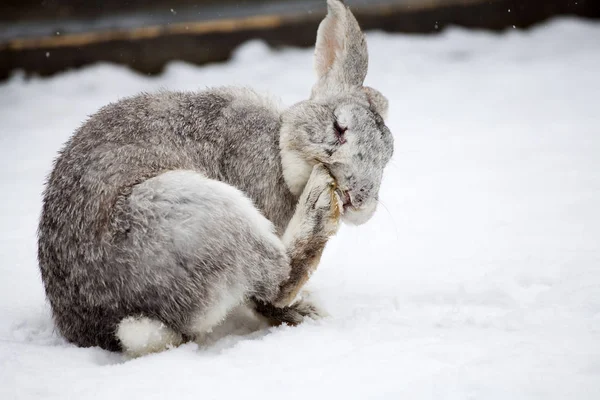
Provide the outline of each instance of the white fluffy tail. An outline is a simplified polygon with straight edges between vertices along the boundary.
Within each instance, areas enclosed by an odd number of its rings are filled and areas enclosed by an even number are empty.
[[[129,317],[124,319],[119,323],[116,334],[121,343],[124,352],[131,357],[138,357],[152,353],[160,352],[180,345],[183,341],[182,335],[165,325],[159,321],[145,317]]]

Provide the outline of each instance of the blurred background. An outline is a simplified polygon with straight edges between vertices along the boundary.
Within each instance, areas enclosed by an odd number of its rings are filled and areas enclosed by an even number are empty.
[[[159,74],[170,60],[180,60],[200,65],[228,59],[236,47],[249,39],[262,39],[274,47],[291,46],[309,47],[314,44],[316,28],[325,11],[325,0],[110,0],[98,1],[76,0],[1,0],[0,5],[0,80],[8,78],[13,70],[21,70],[29,74],[46,75],[103,61],[125,65],[145,74]],[[501,30],[509,28],[527,28],[558,15],[571,15],[587,18],[600,18],[600,1],[596,0],[348,0],[364,30],[413,33],[436,33],[451,25],[490,30]]]

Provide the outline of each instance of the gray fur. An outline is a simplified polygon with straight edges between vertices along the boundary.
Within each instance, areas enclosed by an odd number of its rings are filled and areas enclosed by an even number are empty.
[[[67,339],[81,346],[97,346],[116,351],[122,347],[115,333],[119,323],[126,318],[143,316],[157,320],[185,337],[196,337],[203,317],[209,318],[227,293],[236,293],[240,302],[253,298],[267,316],[297,323],[301,315],[312,315],[312,306],[294,306],[294,318],[269,304],[286,305],[281,296],[298,292],[288,279],[309,273],[305,260],[317,261],[328,237],[335,231],[330,214],[329,173],[342,191],[348,191],[353,204],[342,215],[347,222],[364,223],[374,212],[383,171],[393,152],[393,139],[383,121],[388,101],[377,91],[361,87],[367,69],[365,41],[353,16],[340,0],[329,0],[329,24],[337,29],[320,28],[316,58],[332,50],[323,44],[322,34],[349,41],[332,57],[334,68],[322,63],[311,99],[283,111],[273,102],[245,88],[218,88],[196,93],[168,92],[141,94],[104,107],[77,130],[58,156],[47,183],[39,229],[39,265],[57,327]],[[341,144],[334,131],[335,119],[346,128],[346,143]]]

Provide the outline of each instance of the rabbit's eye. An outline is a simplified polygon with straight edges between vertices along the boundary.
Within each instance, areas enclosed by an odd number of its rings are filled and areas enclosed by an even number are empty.
[[[335,121],[334,126],[336,135],[340,144],[342,144],[346,143],[346,139],[344,136],[344,135],[348,129],[349,128],[343,127],[341,127],[337,121]]]

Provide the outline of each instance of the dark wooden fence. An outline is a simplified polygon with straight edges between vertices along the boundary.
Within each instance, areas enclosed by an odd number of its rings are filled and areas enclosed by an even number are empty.
[[[198,64],[226,60],[236,46],[252,38],[263,39],[273,46],[310,46],[314,43],[316,29],[325,12],[325,0],[105,0],[101,1],[71,0],[1,0],[0,5],[0,79],[6,78],[13,70],[18,69],[34,74],[47,75],[101,61],[123,64],[145,73],[159,73],[169,60],[183,60]],[[600,0],[348,0],[364,30],[378,29],[393,32],[424,33],[438,32],[449,25],[498,30],[513,26],[524,28],[558,15],[573,15],[589,18],[600,18]]]

